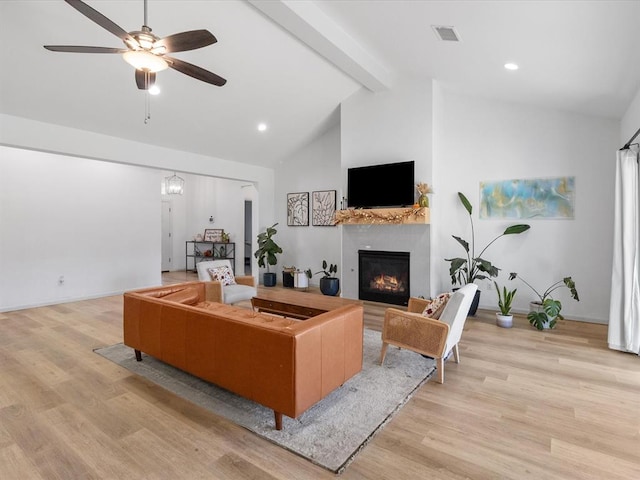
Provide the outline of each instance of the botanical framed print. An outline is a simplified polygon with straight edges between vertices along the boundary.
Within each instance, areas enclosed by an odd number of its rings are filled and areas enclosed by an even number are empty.
[[[317,226],[335,226],[336,196],[336,190],[330,190],[326,191],[316,191],[312,192],[312,225]]]
[[[224,230],[222,229],[206,229],[205,228],[203,241],[208,242],[222,242]]]
[[[298,192],[296,193],[287,193],[287,226],[309,226],[309,192]]]

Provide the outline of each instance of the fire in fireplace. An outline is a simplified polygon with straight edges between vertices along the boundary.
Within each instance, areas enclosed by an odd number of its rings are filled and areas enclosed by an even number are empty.
[[[409,276],[410,252],[359,250],[359,299],[399,305],[407,305],[410,294]]]

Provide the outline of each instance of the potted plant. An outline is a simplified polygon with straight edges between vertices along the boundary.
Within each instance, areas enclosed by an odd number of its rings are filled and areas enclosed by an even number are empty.
[[[460,237],[453,235],[452,236],[464,249],[466,253],[466,258],[459,257],[446,259],[450,264],[449,272],[453,286],[457,284],[462,286],[476,281],[498,276],[499,269],[490,262],[482,257],[486,250],[498,239],[504,236],[523,233],[531,227],[526,224],[515,224],[507,227],[503,233],[495,238],[488,244],[476,256],[475,237],[474,226],[472,216],[472,206],[464,194],[458,191],[458,196],[460,201],[469,215],[471,226],[471,242],[466,241]],[[477,290],[468,315],[475,315],[479,301],[480,295],[480,290]]]
[[[558,281],[554,283],[541,294],[523,278],[519,277],[517,273],[513,272],[510,275],[510,280],[518,278],[530,288],[539,299],[530,303],[531,310],[527,317],[530,324],[539,330],[550,329],[554,327],[558,319],[565,319],[560,313],[562,306],[561,302],[552,298],[551,293],[560,288],[565,287],[569,289],[572,298],[579,302],[579,298],[575,283],[570,276]]]
[[[293,288],[294,286],[294,275],[297,270],[297,269],[294,265],[290,267],[285,266],[284,265],[282,274],[283,280],[283,287],[289,288]]]
[[[293,273],[294,281],[294,287],[301,289],[307,289],[309,285],[309,281],[312,277],[312,273],[310,269],[305,270],[297,270]]]
[[[498,306],[500,310],[500,313],[496,313],[496,322],[499,327],[507,328],[511,328],[513,324],[513,316],[511,313],[511,305],[517,291],[516,289],[510,291],[506,289],[506,286],[503,286],[502,293],[497,283],[494,280],[494,284],[498,295]]]
[[[282,249],[277,245],[273,239],[273,236],[278,232],[275,228],[277,223],[272,226],[267,228],[265,232],[259,233],[257,237],[258,241],[258,249],[254,252],[254,256],[258,259],[258,265],[263,268],[267,267],[267,271],[263,275],[263,284],[268,287],[275,286],[277,278],[275,273],[269,271],[269,266],[278,264],[276,255],[282,253]]]
[[[337,295],[340,289],[339,278],[335,277],[334,274],[337,273],[337,264],[332,264],[328,265],[326,260],[323,260],[322,265],[322,270],[315,274],[323,273],[324,275],[320,280],[320,290],[324,295],[333,296]]]

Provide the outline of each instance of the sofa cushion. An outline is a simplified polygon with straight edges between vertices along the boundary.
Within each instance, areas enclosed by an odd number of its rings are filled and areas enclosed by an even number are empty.
[[[228,266],[220,266],[207,269],[212,281],[220,281],[223,286],[231,285],[235,285],[236,283],[233,272]]]
[[[197,289],[190,287],[168,294],[162,297],[162,299],[178,303],[189,305],[195,305],[200,301]]]
[[[223,300],[225,304],[230,304],[249,299],[257,295],[257,289],[247,285],[236,284],[232,285],[224,286],[223,293],[224,298]]]
[[[452,293],[442,293],[432,300],[425,308],[423,312],[423,316],[435,319],[439,319],[441,314],[445,307]]]

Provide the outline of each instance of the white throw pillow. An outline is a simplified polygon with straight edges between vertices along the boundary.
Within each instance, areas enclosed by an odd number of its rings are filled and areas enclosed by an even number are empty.
[[[451,295],[451,293],[442,293],[430,302],[425,308],[423,312],[423,316],[435,319],[439,319],[439,318]]]
[[[236,283],[234,275],[231,269],[227,266],[220,266],[207,269],[212,281],[220,281],[223,286],[230,285],[235,285]]]

